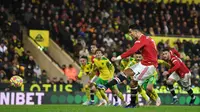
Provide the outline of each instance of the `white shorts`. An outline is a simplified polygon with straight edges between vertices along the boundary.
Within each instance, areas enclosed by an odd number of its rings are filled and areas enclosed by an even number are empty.
[[[132,69],[134,73],[135,73],[133,77],[134,79],[135,80],[139,82],[137,83],[141,86],[145,80],[149,78],[153,75],[156,70],[155,66],[152,65],[148,66],[142,65],[141,62],[138,63],[130,67],[130,69]]]
[[[181,86],[185,87],[189,87],[191,84],[191,73],[190,72],[185,74],[184,78],[180,78],[180,76],[175,72],[173,72],[168,78],[168,79],[172,79],[178,82],[179,80],[181,84]]]
[[[97,79],[99,77],[95,75],[96,76],[92,76],[94,77],[90,80],[90,83],[94,83]]]

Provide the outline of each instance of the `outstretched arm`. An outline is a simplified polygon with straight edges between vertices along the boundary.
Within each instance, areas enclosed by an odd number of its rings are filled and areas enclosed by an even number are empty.
[[[116,60],[121,60],[122,59],[130,56],[136,52],[144,46],[144,42],[142,42],[139,40],[137,40],[134,44],[132,48],[131,48],[127,51],[122,54],[115,59]],[[114,61],[114,60],[113,59],[113,61]]]

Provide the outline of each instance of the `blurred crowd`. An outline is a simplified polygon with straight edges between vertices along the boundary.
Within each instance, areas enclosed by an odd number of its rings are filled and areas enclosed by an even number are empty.
[[[15,75],[19,75],[19,76],[23,77],[25,83],[37,83],[35,82],[42,83],[47,83],[48,79],[47,75],[45,70],[41,70],[39,66],[35,63],[33,56],[29,55],[31,51],[25,51],[23,47],[22,37],[22,33],[20,27],[19,21],[15,20],[13,17],[10,22],[8,18],[10,17],[8,10],[7,10],[3,7],[1,7],[0,12],[0,83],[9,83],[10,78]]]
[[[156,35],[167,36],[184,36],[197,38],[200,36],[199,32],[200,24],[200,18],[199,14],[200,10],[200,4],[195,4],[193,1],[190,5],[188,2],[184,3],[180,2],[181,3],[171,2],[167,3],[161,2],[157,3],[156,0],[142,0],[142,2],[138,2],[138,0],[19,0],[15,0],[13,4],[12,11],[15,15],[17,20],[21,20],[28,29],[45,29],[50,30],[51,36],[52,39],[76,59],[83,55],[89,56],[89,45],[94,44],[104,51],[106,56],[110,58],[119,54],[125,51],[132,46],[134,42],[127,40],[124,36],[127,32],[128,25],[135,23],[148,35],[152,36]],[[200,85],[200,80],[199,76],[200,70],[199,66],[200,64],[200,41],[194,43],[190,41],[182,41],[178,40],[174,43],[174,47],[180,52],[183,59],[192,72],[193,76],[193,86]],[[159,41],[158,46],[159,52],[164,48],[169,47],[169,41]],[[163,76],[160,76],[158,82],[162,85]],[[165,68],[161,66],[159,66],[160,75]]]

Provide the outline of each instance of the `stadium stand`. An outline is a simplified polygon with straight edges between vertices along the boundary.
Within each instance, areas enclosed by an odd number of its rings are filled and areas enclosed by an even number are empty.
[[[24,78],[25,79],[25,83],[35,83],[40,82],[48,79],[48,77],[47,76],[45,80],[45,75],[42,75],[43,73],[39,67],[35,62],[33,56],[29,55],[31,51],[25,51],[23,45],[22,38],[23,38],[19,23],[17,20],[8,21],[8,16],[10,16],[4,8],[5,7],[1,7],[1,11],[0,16],[1,16],[0,25],[1,34],[0,37],[1,41],[0,50],[0,82],[3,83],[9,83],[9,80],[12,76],[17,75],[18,75]]]
[[[200,8],[200,4],[195,4],[193,1],[190,5],[189,2],[184,3],[180,3],[172,2],[168,3],[160,2],[158,3],[154,0],[150,2],[146,2],[145,0],[141,2],[128,0],[123,1],[115,0],[98,0],[98,2],[95,0],[77,0],[73,1],[67,0],[36,0],[32,1],[23,1],[17,4],[13,9],[18,20],[21,20],[27,28],[34,29],[45,29],[51,31],[51,38],[61,47],[67,52],[73,56],[75,60],[79,58],[80,55],[89,55],[88,52],[89,47],[91,44],[95,44],[107,54],[104,54],[110,58],[115,54],[119,54],[132,46],[132,41],[127,40],[124,36],[127,32],[127,26],[133,23],[137,24],[144,32],[151,36],[159,35],[160,36],[169,36],[182,37],[199,38],[200,17],[199,14]],[[192,82],[193,86],[200,86],[200,80],[199,76],[200,70],[199,66],[200,64],[200,41],[196,42],[188,41],[181,41],[177,40],[174,45],[181,53],[182,57],[193,74],[193,80]],[[168,42],[160,41],[157,46],[159,50],[170,46],[166,43]],[[157,82],[161,87],[163,84],[162,79],[162,75]],[[159,71],[162,72],[165,68],[159,65]],[[111,49],[105,49],[109,47]]]

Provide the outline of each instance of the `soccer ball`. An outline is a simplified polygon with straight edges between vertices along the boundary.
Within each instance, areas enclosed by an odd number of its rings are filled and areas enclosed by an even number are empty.
[[[21,87],[23,83],[23,79],[19,76],[12,76],[10,80],[11,86],[17,87]]]

